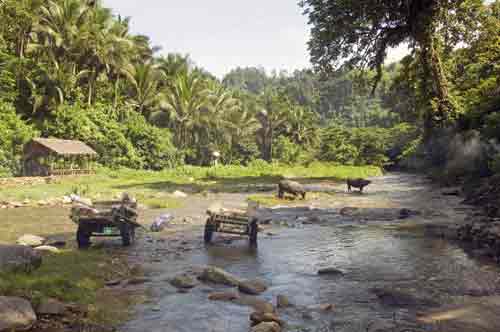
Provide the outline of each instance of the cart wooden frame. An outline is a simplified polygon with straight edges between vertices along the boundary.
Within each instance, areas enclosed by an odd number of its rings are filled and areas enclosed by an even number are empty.
[[[247,214],[239,211],[219,211],[215,212],[211,211],[206,211],[209,216],[206,222],[204,232],[204,240],[206,244],[212,243],[213,233],[222,233],[243,236],[248,236],[250,246],[254,247],[257,246],[258,230],[259,232],[258,219],[249,217]]]

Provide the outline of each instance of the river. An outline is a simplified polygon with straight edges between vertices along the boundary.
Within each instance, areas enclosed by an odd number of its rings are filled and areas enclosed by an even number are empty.
[[[223,238],[210,247],[205,247],[201,240],[203,213],[208,203],[218,200],[230,205],[244,204],[244,194],[220,194],[208,199],[192,198],[188,206],[171,212],[177,217],[186,216],[197,218],[198,224],[172,237],[164,238],[147,235],[131,254],[132,260],[143,263],[151,277],[152,296],[150,301],[137,307],[133,318],[121,328],[127,332],[159,331],[180,332],[231,332],[248,331],[251,308],[233,303],[208,301],[208,293],[214,291],[214,287],[202,284],[187,293],[180,293],[167,282],[178,273],[194,271],[205,265],[214,265],[243,278],[259,278],[266,281],[271,287],[259,297],[275,304],[276,295],[286,295],[295,306],[277,311],[287,325],[286,331],[500,331],[499,268],[491,263],[478,260],[457,244],[441,239],[426,236],[421,225],[432,224],[462,223],[470,213],[472,208],[461,206],[459,197],[441,195],[443,190],[433,187],[424,177],[402,174],[391,174],[374,180],[366,194],[346,193],[344,187],[330,183],[310,185],[317,190],[330,192],[307,203],[307,208],[285,208],[268,211],[273,217],[273,227],[260,236],[258,250],[249,249],[245,240]],[[316,271],[325,267],[334,267],[345,272],[343,276],[319,276]],[[419,213],[403,220],[398,217],[403,207]],[[318,309],[318,304],[333,304],[334,310],[326,312]],[[354,213],[341,213],[341,208],[353,207]],[[295,220],[284,222],[292,214]]]

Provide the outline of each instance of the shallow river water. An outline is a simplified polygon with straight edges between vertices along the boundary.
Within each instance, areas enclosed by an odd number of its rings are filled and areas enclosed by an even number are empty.
[[[275,304],[277,294],[286,295],[296,307],[277,311],[286,322],[289,331],[500,331],[499,268],[487,262],[482,262],[472,257],[458,245],[441,239],[427,237],[416,228],[398,227],[403,224],[448,223],[461,223],[465,217],[466,208],[460,206],[458,197],[446,197],[420,177],[397,174],[376,179],[365,195],[348,194],[339,186],[318,186],[317,190],[331,191],[331,195],[318,198],[309,204],[320,214],[319,223],[302,225],[286,225],[278,222],[271,230],[276,236],[261,235],[257,251],[249,249],[245,240],[219,241],[213,246],[205,248],[201,243],[201,227],[195,228],[194,232],[200,232],[190,242],[196,244],[181,256],[166,256],[148,264],[152,279],[152,297],[149,302],[137,307],[134,318],[121,328],[127,332],[199,332],[231,332],[248,331],[251,308],[232,303],[208,301],[208,293],[214,290],[213,286],[200,285],[187,293],[179,293],[168,284],[169,277],[207,265],[217,266],[242,278],[261,278],[271,286],[259,297]],[[401,292],[413,299],[410,303],[392,303],[382,296],[378,298],[374,289]],[[144,260],[161,245],[151,239],[144,249],[136,249],[135,255]],[[402,208],[410,208],[420,212],[419,216],[403,220],[391,216]],[[334,267],[345,272],[344,276],[319,276],[316,271],[326,267]],[[360,207],[359,214],[347,218],[340,214],[340,207]],[[334,309],[328,312],[320,311],[317,306],[325,303],[334,304]],[[303,212],[298,220],[307,220],[309,212]],[[188,208],[176,213],[190,213]]]

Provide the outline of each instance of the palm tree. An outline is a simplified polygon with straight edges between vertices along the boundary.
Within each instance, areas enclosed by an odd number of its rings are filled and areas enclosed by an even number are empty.
[[[232,154],[241,155],[241,151],[244,149],[244,145],[255,141],[255,135],[259,127],[259,122],[250,110],[239,108],[225,114],[224,117],[225,130],[224,132],[230,146],[230,153]],[[232,155],[226,157],[227,161],[231,161]]]
[[[51,53],[52,57],[58,59],[77,60],[74,58],[78,39],[86,22],[90,9],[79,0],[69,0],[55,1],[49,0],[45,5],[40,8],[39,24],[34,29],[37,35],[37,46],[45,48],[45,51]]]
[[[263,160],[272,161],[273,155],[273,150],[274,138],[278,136],[278,129],[284,129],[289,116],[290,104],[287,98],[282,94],[277,91],[267,89],[261,97],[262,101],[262,109],[256,116],[262,127],[257,131],[257,140],[261,148],[262,156]]]
[[[156,110],[160,103],[161,99],[161,94],[160,96],[158,87],[160,80],[160,75],[155,66],[151,63],[141,63],[134,66],[131,66],[123,71],[132,87],[131,96],[131,103],[136,109],[140,113],[148,117],[152,112]]]
[[[209,112],[208,108],[209,104],[209,95],[207,90],[205,81],[202,80],[200,76],[195,73],[187,71],[180,71],[173,81],[166,87],[164,92],[165,100],[164,107],[168,113],[171,121],[171,125],[175,132],[174,141],[179,148],[183,149],[198,139],[199,134],[196,130],[205,130],[204,125],[207,120]]]
[[[166,56],[167,57],[163,56],[155,60],[158,68],[164,75],[165,83],[168,83],[172,81],[182,72],[186,72],[190,71],[191,67],[189,57],[178,54],[170,53]]]
[[[319,137],[318,129],[318,119],[319,121],[318,114],[301,106],[295,105],[290,109],[289,118],[286,124],[286,128],[288,136],[296,143],[303,146],[309,146],[313,145],[318,142]]]

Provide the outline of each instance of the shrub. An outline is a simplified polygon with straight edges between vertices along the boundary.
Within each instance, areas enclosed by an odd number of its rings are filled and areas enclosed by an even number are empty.
[[[323,161],[333,162],[348,165],[354,165],[359,156],[359,149],[350,142],[351,134],[349,130],[343,127],[337,126],[332,126],[327,128],[326,128],[322,134],[322,138],[320,148],[319,159]]]
[[[155,170],[177,166],[182,162],[182,157],[172,143],[170,132],[166,129],[158,128],[148,123],[142,115],[129,111],[121,112],[123,120],[119,121],[111,108],[104,105],[97,105],[91,109],[86,108],[76,105],[60,105],[45,121],[43,125],[43,134],[48,137],[55,137],[65,139],[75,139],[83,141],[93,148],[99,155],[99,161],[104,165],[116,168],[121,167],[154,169]]]
[[[166,168],[172,168],[181,164],[183,157],[176,148],[172,144],[171,134],[169,130],[156,127],[148,123],[142,115],[135,113],[130,113],[124,123],[125,135],[129,141],[133,142],[135,148],[139,156],[142,160],[146,169],[159,170]]]
[[[273,158],[274,159],[282,163],[289,164],[294,164],[299,162],[301,155],[302,150],[300,146],[294,143],[288,138],[284,136],[279,136],[274,145]]]
[[[19,174],[21,170],[21,161],[23,150],[23,145],[36,135],[36,132],[32,126],[26,124],[16,113],[12,105],[0,101],[0,176],[6,176]]]

